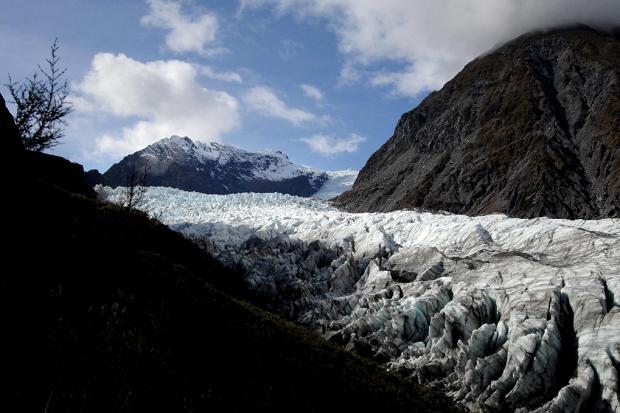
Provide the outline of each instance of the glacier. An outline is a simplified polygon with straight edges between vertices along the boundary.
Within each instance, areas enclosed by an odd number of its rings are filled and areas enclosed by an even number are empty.
[[[273,309],[356,352],[373,357],[393,369],[440,388],[469,411],[562,412],[597,411],[619,412],[620,358],[620,219],[589,220],[517,219],[502,215],[468,216],[412,210],[383,213],[344,213],[324,201],[279,194],[254,194],[210,195],[160,187],[148,188],[141,208],[201,246],[227,265],[239,269],[250,287],[268,299]],[[123,188],[96,187],[101,198],[113,202],[120,200]]]

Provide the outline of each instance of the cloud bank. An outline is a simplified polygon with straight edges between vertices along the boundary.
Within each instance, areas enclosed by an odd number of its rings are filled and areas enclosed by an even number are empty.
[[[375,86],[389,87],[394,93],[410,96],[438,88],[455,75],[466,63],[500,43],[530,31],[580,23],[603,29],[620,25],[620,1],[614,0],[380,0],[240,0],[239,10],[271,5],[279,15],[288,13],[303,17],[317,17],[326,19],[339,40],[339,49],[347,58],[341,74],[342,83],[361,80],[356,68],[372,64],[379,66],[387,61],[391,63],[390,68],[375,70],[364,80]]]
[[[103,113],[133,122],[131,126],[125,127],[118,136],[106,134],[98,138],[96,142],[98,153],[112,155],[125,155],[140,149],[157,140],[173,134],[184,135],[203,141],[219,140],[220,135],[233,129],[239,124],[239,104],[234,97],[225,92],[210,90],[201,86],[197,79],[200,74],[200,67],[178,60],[169,60],[142,62],[133,59],[123,54],[98,53],[93,58],[90,69],[83,79],[73,87],[75,94],[73,101],[77,110],[82,113]]]

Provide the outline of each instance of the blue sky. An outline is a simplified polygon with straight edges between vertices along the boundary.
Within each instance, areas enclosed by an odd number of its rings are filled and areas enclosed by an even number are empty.
[[[3,64],[3,84],[8,72],[17,80],[27,77],[48,54],[50,42],[58,36],[62,61],[66,68],[75,110],[68,120],[65,140],[53,152],[93,168],[104,170],[126,154],[173,133],[203,140],[217,140],[249,150],[278,149],[288,154],[293,161],[323,169],[361,168],[370,155],[390,137],[401,114],[414,108],[429,91],[440,87],[474,57],[515,36],[529,30],[578,21],[592,24],[611,25],[620,22],[620,7],[617,0],[550,0],[546,1],[488,0],[453,2],[446,0],[226,0],[53,0],[0,0],[2,12],[0,16],[0,58]]]

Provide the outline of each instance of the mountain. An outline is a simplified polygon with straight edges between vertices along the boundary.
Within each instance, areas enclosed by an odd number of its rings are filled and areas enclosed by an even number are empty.
[[[83,167],[56,156],[26,152],[13,140],[15,127],[0,101],[0,143],[8,159],[21,158],[4,189],[6,215],[12,217],[3,225],[5,269],[0,280],[0,319],[4,334],[1,347],[4,406],[15,412],[120,412],[277,411],[290,410],[314,412],[330,408],[363,410],[367,408],[425,412],[457,411],[441,394],[386,371],[376,363],[347,352],[308,331],[239,299],[247,296],[236,272],[222,265],[184,237],[142,213],[99,201],[90,187],[83,182]]]
[[[126,185],[127,177],[135,165],[136,171],[142,171],[146,162],[148,168],[147,186],[166,186],[191,191],[216,194],[223,194],[243,192],[278,192],[302,196],[309,196],[317,192],[328,179],[328,174],[307,167],[294,164],[281,151],[268,151],[261,153],[250,152],[228,145],[212,142],[203,142],[193,141],[186,137],[173,136],[161,140],[141,150],[126,157],[103,174],[104,181],[107,185],[116,186]],[[98,178],[92,174],[89,181],[96,182]]]
[[[599,32],[585,26],[524,35],[471,62],[439,91],[431,93],[419,106],[401,117],[393,135],[366,163],[351,190],[336,199],[337,204],[351,211],[389,211],[406,208],[421,208],[473,215],[500,212],[519,217],[603,218],[620,216],[620,40],[618,36]]]

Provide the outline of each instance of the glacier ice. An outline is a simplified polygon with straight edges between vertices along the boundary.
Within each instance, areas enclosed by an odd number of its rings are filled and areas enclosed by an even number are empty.
[[[620,411],[619,393],[620,357],[620,219],[589,220],[517,219],[498,214],[475,217],[407,210],[388,213],[345,213],[319,200],[276,194],[205,195],[166,188],[149,188],[143,208],[214,254],[226,264],[242,269],[250,286],[271,299],[274,308],[294,320],[316,330],[330,340],[387,363],[389,367],[440,387],[469,410],[479,412],[505,411],[536,412]],[[97,188],[102,197],[113,202],[120,196],[122,189]]]

